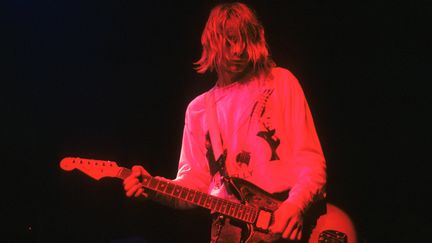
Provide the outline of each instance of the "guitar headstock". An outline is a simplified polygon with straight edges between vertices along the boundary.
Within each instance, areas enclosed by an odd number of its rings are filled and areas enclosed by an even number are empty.
[[[107,161],[99,160],[87,159],[76,157],[67,157],[62,159],[60,163],[60,167],[64,170],[69,171],[77,169],[83,172],[89,176],[97,180],[106,177],[119,177],[120,172],[122,169],[122,167],[117,166],[116,162]]]

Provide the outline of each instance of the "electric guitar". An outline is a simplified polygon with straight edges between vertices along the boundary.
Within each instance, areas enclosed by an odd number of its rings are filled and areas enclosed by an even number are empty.
[[[142,186],[153,191],[211,210],[211,212],[220,214],[226,217],[233,222],[239,223],[242,229],[240,237],[236,242],[290,242],[284,240],[278,235],[272,234],[268,231],[272,218],[272,214],[281,204],[282,200],[278,199],[273,195],[263,190],[249,182],[239,178],[228,178],[229,183],[238,196],[240,202],[235,202],[210,195],[206,193],[181,186],[166,180],[143,175],[142,178]],[[326,208],[326,213],[322,215],[317,219],[315,227],[313,228],[308,241],[310,243],[322,243],[326,242],[335,243],[357,243],[355,228],[349,216],[340,209],[333,205],[327,203]],[[60,167],[64,170],[69,171],[77,169],[97,180],[106,177],[111,177],[124,179],[131,175],[130,169],[118,166],[116,162],[80,158],[66,157],[60,161]]]

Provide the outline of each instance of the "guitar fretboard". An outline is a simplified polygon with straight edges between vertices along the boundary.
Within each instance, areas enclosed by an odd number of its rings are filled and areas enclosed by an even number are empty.
[[[194,204],[212,211],[249,223],[254,223],[258,215],[258,212],[256,208],[217,197],[195,190],[184,187],[171,182],[148,176],[143,176],[142,180],[142,184],[144,187],[171,197]],[[123,167],[118,177],[123,179],[127,178],[131,174],[131,170]]]

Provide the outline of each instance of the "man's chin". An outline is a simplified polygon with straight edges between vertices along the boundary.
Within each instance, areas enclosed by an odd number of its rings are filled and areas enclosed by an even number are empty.
[[[229,66],[227,70],[228,70],[229,73],[234,74],[240,74],[244,72],[246,68],[247,67],[235,65],[231,65],[233,66]]]

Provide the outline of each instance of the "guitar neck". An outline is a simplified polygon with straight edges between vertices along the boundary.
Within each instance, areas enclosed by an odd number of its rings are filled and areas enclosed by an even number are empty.
[[[195,190],[184,187],[168,181],[144,175],[142,178],[142,183],[143,187],[154,191],[177,199],[186,202],[211,210],[212,212],[216,212],[236,219],[248,223],[253,223],[257,220],[258,212],[256,208],[220,198]],[[121,167],[120,172],[117,177],[123,179],[127,178],[131,174],[131,170],[126,168]]]
[[[255,223],[259,212],[257,208],[220,198],[195,190],[184,187],[167,180],[164,180],[144,175],[142,178],[142,186],[146,188],[170,197],[202,207],[210,210],[213,212],[222,214],[247,223]],[[133,173],[130,169],[118,166],[115,162],[110,161],[87,159],[76,157],[65,157],[60,163],[60,165],[63,170],[70,171],[74,169],[77,169],[97,180],[106,177],[116,177],[121,179],[125,179]]]

